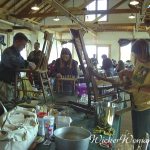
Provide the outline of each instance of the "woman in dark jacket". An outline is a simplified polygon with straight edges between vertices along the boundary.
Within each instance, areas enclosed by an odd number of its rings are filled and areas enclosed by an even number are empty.
[[[69,76],[76,77],[78,76],[77,69],[78,62],[72,59],[72,56],[70,50],[67,48],[62,48],[62,49],[61,53],[60,58],[57,59],[55,65],[56,77]]]
[[[60,58],[57,59],[55,64],[55,68],[56,76],[58,78],[76,78],[78,76],[77,69],[78,62],[72,59],[72,56],[70,50],[67,48],[62,48],[62,49],[61,53]],[[74,86],[72,81],[68,79],[69,80],[62,81],[64,80],[60,81],[64,83],[62,84],[64,91],[68,91],[68,89],[72,89],[72,93],[74,93],[74,89],[73,88]],[[58,84],[60,80],[58,79],[57,79],[58,82],[57,82]]]

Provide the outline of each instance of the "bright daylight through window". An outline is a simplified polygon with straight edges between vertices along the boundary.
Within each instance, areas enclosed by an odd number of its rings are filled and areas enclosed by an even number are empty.
[[[87,8],[87,11],[94,11],[93,14],[86,15],[85,17],[85,21],[92,21],[96,19],[97,17],[101,16],[100,12],[99,14],[98,11],[103,10],[107,10],[107,0],[95,0],[89,4],[86,8]],[[107,21],[107,15],[104,16],[97,21]]]

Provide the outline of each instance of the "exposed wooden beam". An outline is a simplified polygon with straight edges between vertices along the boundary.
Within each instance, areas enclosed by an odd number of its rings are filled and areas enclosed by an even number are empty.
[[[118,23],[112,24],[96,24],[88,23],[85,25],[90,26],[102,26],[106,27],[105,26],[110,27],[114,26],[112,27],[117,26],[135,26],[135,23],[122,23],[116,24]],[[81,27],[77,24],[72,24],[74,25],[43,25],[40,27],[45,28],[72,28],[77,27],[75,28]]]
[[[47,12],[47,11],[50,12],[55,12],[56,8],[52,7],[51,7],[47,10],[44,11]],[[63,4],[64,4],[70,0],[60,0],[59,2]],[[45,19],[44,15],[42,18],[40,16],[37,20],[36,18],[37,21],[42,21],[40,20]],[[55,14],[55,16],[56,16],[56,15]]]
[[[139,11],[139,9],[134,10],[132,9],[114,9],[110,11],[106,10],[99,10],[93,11],[75,10],[67,9],[74,15],[82,15],[97,14],[116,14],[120,13],[118,14],[123,13],[138,13]],[[21,19],[22,18],[26,18],[41,17],[45,17],[43,18],[48,17],[61,16],[65,16],[60,12],[51,12],[47,13],[42,13],[26,14],[21,14],[14,16]]]
[[[29,13],[31,10],[31,6],[35,4],[36,2],[36,0],[32,0],[34,1],[29,2],[31,1],[28,1],[28,5],[23,9],[18,13]]]
[[[26,8],[29,2],[29,0],[25,0],[21,5],[18,6],[20,7],[17,7],[17,15],[23,8],[24,10],[25,6]],[[17,3],[19,4],[21,3]]]
[[[92,27],[95,32],[110,32],[117,31],[132,32],[134,29],[136,25],[135,23],[128,23],[112,24],[92,24],[88,23],[87,25],[90,27]],[[51,25],[47,26],[47,25],[40,26],[44,29],[54,29],[52,30],[62,29],[62,31],[60,32],[69,31],[70,28],[78,29],[81,27],[77,24],[73,24],[75,25]],[[146,32],[146,28],[144,24],[140,24],[140,27],[139,25],[138,30],[142,32]]]
[[[5,0],[0,6],[2,8],[11,1],[8,0]]]
[[[12,11],[16,11],[16,6],[20,1],[21,0],[17,0],[13,1],[12,5],[11,5],[6,9],[10,11],[11,11],[12,8],[14,10]],[[15,13],[16,12],[14,12],[14,13]]]
[[[86,26],[86,24],[77,18],[76,19],[76,15],[75,17],[69,10],[66,10],[68,9],[64,7],[60,2],[56,0],[52,0],[53,6],[61,12],[67,17],[71,20],[80,25],[82,29],[83,29],[87,32],[91,33],[92,35],[96,35],[96,33],[90,28]],[[50,2],[50,0],[48,0],[46,1]]]

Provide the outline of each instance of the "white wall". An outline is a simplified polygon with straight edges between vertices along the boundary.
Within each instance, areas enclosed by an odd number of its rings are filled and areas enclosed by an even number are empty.
[[[95,37],[89,33],[86,33],[84,36],[84,42],[86,46],[86,44],[88,45],[92,44],[97,45],[110,45],[111,53],[110,52],[110,57],[116,60],[119,60],[119,56],[120,48],[118,42],[119,39],[124,38],[130,39],[137,38],[137,39],[140,38],[149,38],[149,34],[146,32],[134,32],[136,33],[128,32],[100,32],[102,33],[98,32],[96,37]],[[63,34],[62,38],[65,39],[71,39],[71,35],[69,33],[67,34]],[[74,59],[77,59],[77,55],[75,51],[74,54]]]

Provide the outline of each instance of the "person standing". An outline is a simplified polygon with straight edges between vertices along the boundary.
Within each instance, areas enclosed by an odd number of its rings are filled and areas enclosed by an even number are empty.
[[[138,140],[141,139],[145,139],[146,137],[146,133],[150,135],[150,51],[149,44],[146,40],[142,39],[139,39],[134,42],[132,46],[132,51],[135,55],[136,61],[135,67],[133,71],[125,69],[119,73],[120,79],[122,79],[123,81],[124,76],[131,80],[131,85],[128,86],[129,92],[131,92],[133,98],[132,99],[132,119],[133,133],[134,139]],[[139,143],[135,143],[135,150],[136,150]],[[150,150],[150,144],[149,142],[147,150]],[[146,144],[146,142],[144,143],[142,143],[142,145]]]
[[[95,68],[96,69],[97,69],[98,59],[97,61],[96,54],[93,54],[93,58],[90,59],[90,60],[92,64]]]
[[[39,42],[35,42],[34,45],[34,50],[30,52],[28,58],[27,56],[27,60],[33,62],[38,66],[42,57],[43,57],[43,54],[41,50],[40,49],[40,43]],[[33,86],[33,83],[37,89],[40,89],[41,88],[41,84],[39,74],[37,73],[28,73],[28,77],[30,81],[30,82]]]
[[[16,70],[20,69],[21,68],[25,68],[29,67],[31,69],[35,69],[36,65],[33,63],[23,59],[23,58],[20,53],[25,47],[28,41],[28,39],[23,33],[19,32],[20,33],[16,33],[13,38],[13,45],[5,49],[2,54],[2,57],[0,65],[0,99],[3,100],[9,100],[13,99],[12,92],[14,88],[16,74]],[[9,92],[11,93],[9,96]]]
[[[114,76],[114,71],[113,64],[110,58],[106,57],[108,56],[104,54],[102,56],[103,61],[102,62],[102,69],[104,69],[106,76],[109,77]]]
[[[41,58],[42,53],[41,55],[42,51],[40,49],[40,43],[39,42],[35,42],[34,45],[34,50],[30,52],[28,58],[27,56],[27,60],[33,62],[34,62],[37,66]]]

